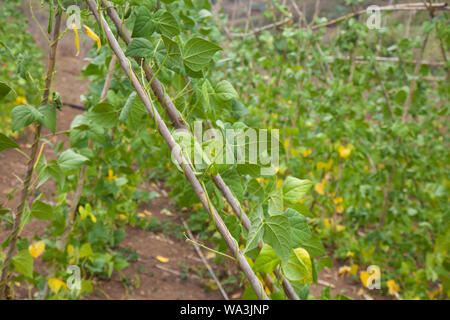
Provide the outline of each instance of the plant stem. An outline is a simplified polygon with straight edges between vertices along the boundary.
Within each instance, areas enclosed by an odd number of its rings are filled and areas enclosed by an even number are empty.
[[[8,248],[5,260],[0,271],[0,299],[6,299],[8,294],[8,283],[9,269],[12,257],[15,250],[15,246],[21,230],[21,220],[30,189],[30,183],[33,175],[39,144],[41,129],[41,124],[36,124],[34,139],[31,149],[31,154],[27,165],[27,169],[20,197],[19,204],[16,209],[13,230],[9,237],[10,242]],[[43,97],[41,105],[47,104],[54,72],[56,60],[57,40],[51,46],[49,54],[49,60],[47,74],[45,81],[45,88],[43,93]],[[61,22],[61,13],[58,9],[55,19],[55,23],[53,33],[53,39],[57,39],[59,34]]]

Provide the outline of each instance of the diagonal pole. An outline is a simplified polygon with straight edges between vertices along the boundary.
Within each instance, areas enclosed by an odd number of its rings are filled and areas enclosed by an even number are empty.
[[[180,129],[184,129],[192,135],[184,121],[179,111],[171,100],[170,96],[166,94],[161,84],[147,63],[143,63],[143,66],[146,77],[149,82],[151,81],[151,86],[155,95],[158,99],[172,121],[175,128]],[[242,208],[239,202],[233,194],[231,190],[224,181],[220,174],[210,176],[217,187],[230,205],[236,215],[240,220],[248,232],[251,226],[250,220]],[[106,0],[101,0],[107,9],[106,11],[116,27],[121,37],[128,46],[132,39],[125,26],[111,3]],[[282,282],[284,290],[290,299],[295,300],[299,300],[299,298],[289,281],[285,278],[283,278]],[[135,58],[138,64],[141,64],[141,59]],[[281,273],[277,269],[279,277]]]
[[[214,221],[219,232],[227,244],[232,253],[237,259],[239,265],[248,280],[254,291],[260,299],[269,300],[261,283],[254,272],[251,268],[242,252],[240,251],[237,243],[230,233],[214,206],[210,202],[202,185],[195,175],[188,161],[181,154],[180,149],[157,110],[153,106],[152,102],[136,75],[132,69],[131,64],[126,57],[104,17],[99,12],[95,0],[85,0],[94,15],[100,27],[104,31],[109,43],[126,75],[129,77],[132,84],[137,93],[150,115],[154,120],[160,133],[171,150],[174,157],[180,166],[184,169],[184,173],[187,179],[206,210]]]

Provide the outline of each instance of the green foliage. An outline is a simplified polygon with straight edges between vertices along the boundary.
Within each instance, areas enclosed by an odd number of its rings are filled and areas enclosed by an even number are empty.
[[[191,130],[196,120],[208,120],[223,135],[229,128],[237,131],[236,141],[243,137],[245,163],[222,164],[216,155],[230,150],[217,139],[200,140],[186,133],[176,136],[184,156],[192,162],[197,151],[207,164],[194,165],[196,175],[205,186],[209,201],[214,205],[258,276],[270,275],[274,282],[271,298],[284,299],[280,281],[273,275],[277,267],[302,299],[310,298],[309,284],[316,282],[321,269],[333,266],[321,240],[336,258],[363,266],[375,264],[381,267],[384,279],[395,279],[400,285],[402,298],[428,298],[426,291],[442,284],[442,290],[436,295],[445,296],[450,290],[448,255],[448,158],[445,119],[448,115],[448,82],[442,80],[432,84],[423,77],[444,76],[444,72],[425,65],[414,75],[414,63],[377,63],[376,56],[398,57],[401,62],[414,59],[413,51],[421,46],[420,38],[386,39],[384,33],[374,31],[377,41],[364,23],[353,19],[343,21],[329,38],[323,28],[315,31],[286,23],[280,30],[266,30],[247,37],[226,39],[221,28],[227,18],[213,14],[208,1],[116,1],[112,3],[132,32],[132,41],[125,51],[127,56],[145,58]],[[106,98],[100,99],[112,53],[105,44],[99,52],[92,50],[83,74],[91,83],[88,93],[82,97],[87,112],[74,118],[68,133],[70,146],[51,145],[56,159],[48,161],[43,154],[36,164],[35,192],[51,179],[59,193],[50,202],[38,197],[26,211],[24,223],[33,218],[48,221],[47,232],[39,240],[46,244],[42,260],[55,268],[54,275],[33,273],[33,259],[28,250],[28,242],[20,240],[12,268],[37,287],[43,288],[47,279],[67,279],[66,267],[74,263],[83,269],[83,292],[92,292],[91,276],[111,278],[113,271],[125,269],[136,255],[119,249],[126,224],[152,230],[168,228],[156,220],[146,221],[136,214],[140,203],[157,196],[139,189],[142,182],[157,177],[166,181],[172,197],[181,208],[192,209],[188,221],[192,228],[216,246],[215,250],[225,252],[227,246],[182,174],[183,170],[170,162],[170,152],[124,73],[116,72]],[[11,118],[4,132],[19,131],[32,124],[40,124],[56,133],[56,107],[62,107],[56,92],[51,102],[42,106],[38,96],[42,69],[29,57],[36,51],[29,38],[16,41],[12,35],[25,32],[17,23],[0,25],[2,56],[9,56],[6,71],[0,71],[0,99],[8,104]],[[281,147],[281,160],[273,176],[261,176],[261,169],[267,166],[261,162],[251,163],[246,155],[252,146],[245,141],[244,129],[267,128],[269,137],[264,139]],[[209,177],[220,173],[249,216],[251,228],[246,231]],[[422,33],[436,32],[448,47],[449,32],[447,14],[423,23]],[[77,189],[83,171],[86,175],[80,202],[73,207],[66,199]],[[19,147],[13,140],[0,133],[0,151]],[[103,39],[102,30],[83,13],[83,21]],[[142,66],[133,61],[131,67],[140,80],[146,78]],[[10,4],[0,11],[0,19],[15,11],[15,5]],[[53,291],[52,297],[73,297],[67,290]],[[247,284],[243,298],[256,298],[252,288]],[[275,0],[277,14],[285,15],[288,9]],[[272,129],[280,128],[280,141],[272,142]],[[401,121],[407,102],[411,121]],[[159,100],[153,99],[155,110],[163,110]],[[354,57],[362,57],[367,63],[353,63]],[[328,288],[320,298],[332,299]],[[66,224],[73,208],[75,220]],[[271,9],[263,16],[276,18]],[[58,0],[50,8],[63,8]],[[413,77],[417,82],[415,89],[410,85]]]

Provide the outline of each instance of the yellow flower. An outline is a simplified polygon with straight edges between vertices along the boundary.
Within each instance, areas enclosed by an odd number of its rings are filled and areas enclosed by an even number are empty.
[[[73,23],[72,28],[75,34],[75,39],[74,39],[77,50],[76,56],[78,56],[80,52],[80,47],[79,40],[78,31],[75,24],[74,25]]]
[[[334,204],[338,204],[342,202],[343,200],[343,198],[342,197],[338,197],[336,198],[335,198],[332,200]]]
[[[355,275],[356,275],[357,271],[358,271],[359,267],[357,264],[353,264],[349,272],[350,274]]]
[[[70,243],[67,248],[67,253],[68,251],[69,256],[73,256],[74,252],[74,248]]]
[[[99,51],[101,47],[101,43],[100,39],[88,26],[84,25],[83,26],[86,30],[88,37],[95,41],[96,41],[97,45],[97,51]]]
[[[350,146],[346,147],[342,145],[338,148],[339,155],[341,158],[346,159],[350,156],[351,152],[351,150]]]
[[[321,195],[324,195],[325,186],[326,182],[325,181],[323,182],[317,183],[314,188],[317,193]]]
[[[342,214],[344,210],[344,207],[341,205],[340,205],[336,207],[336,211],[338,214]]]
[[[34,244],[29,246],[28,250],[32,257],[35,258],[39,257],[44,251],[45,249],[45,242],[41,241],[39,241]]]
[[[91,213],[90,212],[90,217],[92,222],[95,223],[97,222],[97,220],[95,216]]]
[[[122,220],[126,220],[127,218],[128,217],[124,214],[119,214],[119,218]]]
[[[27,100],[26,98],[22,96],[18,96],[14,102],[14,105],[22,105],[27,104]]]
[[[332,227],[331,226],[332,224],[331,219],[327,218],[324,219],[324,224],[326,228]]]
[[[277,184],[276,185],[277,189],[281,188],[281,187],[283,184],[283,180],[279,179],[277,179]]]
[[[290,141],[287,139],[283,141],[284,148],[287,150],[288,149],[290,145]]]
[[[304,158],[305,156],[305,158],[309,156],[312,152],[312,150],[311,149],[307,149],[309,150],[305,150],[302,154]]]
[[[157,260],[163,263],[168,263],[169,261],[169,259],[165,257],[161,256],[158,255],[156,258]]]
[[[108,181],[111,182],[117,179],[117,176],[113,174],[115,173],[112,171],[114,170],[108,169]]]
[[[339,232],[345,231],[346,227],[342,225],[338,224],[337,226],[336,224],[336,231]]]
[[[389,290],[389,294],[391,295],[394,295],[399,292],[400,287],[396,284],[395,280],[389,280],[388,279],[387,284]]]
[[[56,294],[58,293],[61,288],[66,288],[67,290],[67,286],[66,283],[59,279],[54,278],[50,278],[48,281],[49,288]]]
[[[364,271],[363,270],[360,274],[360,279],[363,285],[367,288],[368,288],[369,284],[368,285],[368,280],[370,276],[370,274],[368,272]]]
[[[324,170],[329,171],[331,168],[333,164],[333,160],[331,159],[327,162],[318,162],[316,166],[317,166],[317,170],[326,169]]]
[[[339,275],[343,277],[343,275],[344,277],[346,273],[350,273],[351,269],[349,266],[343,266],[339,268],[338,273]]]
[[[346,257],[353,258],[354,257],[354,253],[350,251],[349,250],[346,254]]]

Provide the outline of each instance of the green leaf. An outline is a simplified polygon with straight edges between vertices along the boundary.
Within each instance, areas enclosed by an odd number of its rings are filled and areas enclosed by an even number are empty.
[[[101,126],[105,128],[111,128],[115,126],[117,118],[118,113],[112,105],[108,103],[103,102],[94,106],[87,114],[87,118],[95,124]]]
[[[282,214],[283,212],[283,194],[281,189],[276,189],[272,191],[271,191],[269,195],[268,206],[268,211],[269,215],[273,216],[275,215]]]
[[[12,90],[7,84],[1,81],[0,82],[0,100],[7,96]]]
[[[143,6],[141,6],[137,11],[137,15],[133,30],[132,35],[133,38],[140,37],[150,37],[153,33],[155,30],[156,26],[152,19],[152,14],[149,9]]]
[[[222,80],[215,86],[215,90],[216,98],[220,101],[228,101],[232,99],[237,99],[239,96],[235,89],[234,88],[231,83],[226,80]]]
[[[291,229],[291,246],[294,248],[300,247],[304,243],[311,238],[311,232],[307,223],[306,217],[305,217],[296,211],[290,208],[289,208],[283,213],[289,220],[290,225]]]
[[[152,43],[148,40],[144,38],[134,38],[128,46],[126,52],[126,56],[147,58],[152,56],[154,51],[154,47]]]
[[[261,166],[257,164],[243,163],[245,164],[237,164],[237,172],[241,175],[249,175],[253,177],[260,177],[261,175]]]
[[[183,52],[183,61],[186,67],[195,72],[199,72],[202,69],[209,64],[215,52],[222,50],[219,46],[211,42],[198,37],[195,37],[188,40],[184,47]]]
[[[264,244],[264,245],[256,260],[254,265],[254,269],[256,272],[260,272],[271,273],[276,267],[280,262],[280,260],[270,245],[266,244]]]
[[[263,210],[261,205],[258,205],[252,213],[251,218],[251,227],[248,234],[246,247],[244,251],[244,252],[248,252],[257,247],[259,243],[262,240],[264,232],[263,225]]]
[[[291,202],[297,202],[302,199],[303,199],[306,194],[309,190],[313,184],[313,182],[309,180],[303,180],[290,176],[288,176],[283,184],[283,188],[284,200]]]
[[[11,113],[12,119],[12,131],[18,131],[25,127],[29,125],[36,120],[41,120],[43,116],[37,109],[29,105],[19,105],[13,109]]]
[[[166,36],[171,37],[178,35],[180,32],[179,27],[177,21],[172,14],[167,11],[165,11],[159,10],[154,16],[153,20],[156,24],[158,28],[159,33]]]
[[[166,66],[176,72],[180,73],[182,70],[182,63],[181,52],[177,42],[174,41],[164,35],[162,35],[163,42],[166,49],[167,50],[168,58],[166,62]]]
[[[133,91],[129,96],[125,104],[120,113],[119,118],[119,122],[124,123],[126,122],[129,116],[131,109],[133,106],[136,96],[136,91]]]
[[[49,104],[45,105],[38,108],[38,111],[42,114],[42,118],[38,120],[41,124],[49,129],[54,133],[56,132],[56,108],[54,104]]]
[[[0,152],[6,149],[11,149],[15,148],[20,149],[19,145],[11,139],[3,134],[0,133]]]
[[[40,220],[50,220],[54,218],[54,210],[52,206],[39,200],[34,201],[34,202],[32,206],[31,213],[32,216]]]
[[[296,248],[298,249],[291,250],[291,253],[288,262],[282,266],[282,270],[284,275],[288,280],[301,283],[312,283],[312,264],[311,259],[307,251],[301,248]]]
[[[273,249],[282,262],[282,263],[286,263],[289,258],[291,246],[290,231],[289,221],[287,217],[282,215],[275,215],[271,216],[264,221],[264,242],[270,245]]]
[[[82,258],[93,256],[94,253],[93,252],[91,245],[88,243],[86,243],[81,246],[79,254],[79,257]]]
[[[321,241],[318,237],[317,235],[313,234],[312,235],[306,242],[302,243],[301,247],[307,250],[312,259],[325,254],[326,252]]]
[[[33,259],[31,255],[28,251],[29,250],[25,249],[20,251],[12,258],[12,263],[16,271],[26,276],[27,277],[32,278],[33,276]]]
[[[59,167],[64,170],[70,170],[77,169],[84,163],[88,162],[90,160],[89,159],[82,155],[75,152],[71,149],[68,149],[61,154],[58,160]]]

